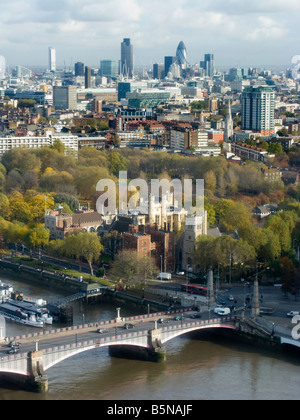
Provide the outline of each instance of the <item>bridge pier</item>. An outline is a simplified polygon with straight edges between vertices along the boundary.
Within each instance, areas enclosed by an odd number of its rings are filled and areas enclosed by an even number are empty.
[[[26,387],[33,391],[40,393],[47,392],[48,390],[48,379],[43,367],[43,353],[39,350],[28,353],[28,367],[29,377],[26,382]]]
[[[109,346],[109,353],[111,357],[116,357],[134,359],[146,361],[157,362],[162,362],[166,360],[166,351],[161,342],[161,329],[155,329],[148,332],[148,348],[136,346],[126,345]]]

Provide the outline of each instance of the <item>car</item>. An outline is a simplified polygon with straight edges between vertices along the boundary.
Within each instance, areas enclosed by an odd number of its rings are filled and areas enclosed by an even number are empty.
[[[176,274],[181,276],[185,275],[185,272],[183,271],[178,271]]]
[[[226,300],[224,299],[220,299],[219,302],[220,305],[225,305],[226,304]]]
[[[223,309],[223,305],[217,305],[214,310],[214,313],[218,314],[219,310],[222,309]]]
[[[12,347],[8,350],[8,354],[15,354],[19,352],[20,350],[18,346],[14,346]]]
[[[194,314],[189,317],[193,319],[201,318],[201,314]]]
[[[103,328],[99,328],[97,331],[97,333],[102,334],[109,332],[108,331],[108,329]]]
[[[21,345],[21,343],[16,341],[17,340],[13,340],[9,342],[9,347],[20,347]]]
[[[234,296],[232,295],[231,294],[228,298],[229,301],[234,301]]]
[[[230,308],[226,307],[227,308],[222,308],[218,311],[218,315],[221,316],[227,315],[231,313]]]
[[[158,319],[158,323],[165,323],[169,321],[163,318],[159,318],[161,319]]]
[[[287,313],[287,317],[293,317],[297,315],[300,315],[300,312],[298,311],[291,311]]]
[[[179,321],[183,320],[183,316],[176,316],[175,315],[174,320]]]
[[[127,329],[133,329],[134,327],[134,325],[130,323],[126,323],[125,325],[124,323],[124,328]]]

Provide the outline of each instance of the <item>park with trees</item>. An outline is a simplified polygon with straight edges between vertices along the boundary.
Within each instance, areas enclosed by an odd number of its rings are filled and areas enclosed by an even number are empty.
[[[74,213],[80,204],[88,204],[94,210],[99,194],[96,190],[97,182],[102,179],[111,179],[117,183],[119,171],[127,171],[128,180],[142,178],[148,182],[157,178],[205,179],[205,207],[210,227],[217,226],[224,233],[236,231],[239,237],[238,241],[228,235],[220,238],[200,237],[197,241],[195,255],[199,269],[204,272],[208,267],[216,267],[217,262],[228,268],[230,263],[235,267],[254,267],[256,261],[269,267],[278,275],[286,273],[293,284],[298,265],[295,249],[300,245],[300,188],[298,184],[287,186],[280,180],[267,179],[264,174],[265,165],[261,163],[245,162],[238,164],[229,162],[222,156],[209,158],[198,156],[187,156],[157,151],[124,149],[98,150],[88,147],[81,148],[76,156],[57,142],[54,146],[37,149],[12,149],[2,156],[0,164],[0,231],[5,242],[22,244],[28,248],[46,249],[50,253],[71,257],[87,262],[93,272],[93,264],[103,257],[104,247],[97,235],[80,234],[67,238],[63,242],[50,240],[49,235],[44,228],[44,218],[45,210],[55,209],[60,205],[67,214]],[[268,217],[264,223],[258,220],[252,212],[255,207],[270,203],[278,205],[278,212]],[[300,153],[294,148],[288,154],[280,152],[275,158],[277,163],[286,167],[300,163]],[[142,277],[145,273],[154,275],[145,262],[134,261],[135,275],[128,273],[127,278]],[[119,251],[118,258],[113,259],[111,273],[117,278],[119,259],[123,257],[123,268],[126,255]],[[83,253],[84,247],[89,247],[90,253]],[[128,271],[132,263],[127,261]]]

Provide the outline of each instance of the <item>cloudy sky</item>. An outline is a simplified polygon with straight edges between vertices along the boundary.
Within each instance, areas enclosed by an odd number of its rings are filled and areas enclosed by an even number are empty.
[[[125,36],[131,38],[134,49],[135,64],[139,66],[163,61],[164,55],[174,55],[178,44],[182,39],[186,46],[190,64],[199,63],[205,53],[214,53],[216,66],[289,66],[293,55],[300,55],[300,0],[294,0],[114,0],[0,0],[0,55],[5,56],[8,66],[19,64],[32,66],[48,64],[48,46],[56,48],[58,65],[73,66],[76,61],[82,61],[87,65],[98,67],[101,59],[119,60],[120,56],[120,43]]]

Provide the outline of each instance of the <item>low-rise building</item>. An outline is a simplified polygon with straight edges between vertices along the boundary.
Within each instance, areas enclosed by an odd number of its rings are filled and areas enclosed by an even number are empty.
[[[97,212],[91,210],[85,211],[80,211],[74,214],[63,214],[60,208],[54,211],[52,210],[47,211],[44,218],[45,222],[45,228],[50,230],[50,238],[55,239],[64,239],[68,235],[79,232],[98,232],[101,230],[103,223],[103,219],[101,215]]]
[[[244,160],[250,160],[256,162],[263,162],[270,156],[268,152],[264,149],[249,145],[245,143],[241,143],[240,142],[236,143],[231,143],[231,152],[240,157]]]

